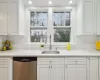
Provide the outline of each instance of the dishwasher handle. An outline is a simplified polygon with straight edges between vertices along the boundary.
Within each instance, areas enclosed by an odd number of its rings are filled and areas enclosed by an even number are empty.
[[[14,56],[13,61],[24,62],[28,62],[37,61],[37,58],[35,57],[15,57]]]

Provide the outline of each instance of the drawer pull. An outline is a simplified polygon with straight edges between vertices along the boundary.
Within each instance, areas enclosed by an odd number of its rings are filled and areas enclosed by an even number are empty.
[[[50,66],[49,67],[50,69]]]

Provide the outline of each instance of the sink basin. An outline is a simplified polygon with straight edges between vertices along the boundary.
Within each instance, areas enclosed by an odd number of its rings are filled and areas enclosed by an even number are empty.
[[[41,54],[59,54],[60,52],[56,50],[46,50],[41,52],[43,53]]]

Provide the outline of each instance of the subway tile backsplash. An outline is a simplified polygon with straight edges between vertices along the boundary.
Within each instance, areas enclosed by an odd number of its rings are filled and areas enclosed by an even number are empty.
[[[83,35],[79,36],[76,36],[76,41],[75,45],[72,45],[72,48],[76,48],[74,47],[79,48],[95,48],[95,43],[97,39],[100,39],[100,36],[94,36],[90,35],[92,36],[88,35]],[[22,36],[11,36],[7,38],[9,39],[9,41],[10,39],[13,44],[13,48],[22,49],[40,49],[40,45],[35,46],[37,45],[32,45],[28,44],[27,39],[26,37]],[[56,48],[59,49],[65,49],[65,45],[67,44],[63,45],[56,45],[58,46],[54,45],[53,44],[53,48],[56,49]],[[0,45],[1,47],[1,42],[4,40],[6,40],[6,37],[2,36],[0,36]],[[48,46],[45,47],[48,48]]]

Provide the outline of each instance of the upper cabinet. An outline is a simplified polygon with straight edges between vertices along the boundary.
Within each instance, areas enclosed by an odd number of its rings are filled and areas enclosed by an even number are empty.
[[[94,34],[95,32],[94,22],[93,24],[94,20],[93,22],[94,18],[93,20],[94,17],[93,12],[94,12],[93,7],[93,1],[91,1],[87,0],[89,1],[84,1],[83,4],[83,33],[90,34]]]
[[[11,1],[7,0],[9,1],[7,3],[6,0],[2,1],[0,1],[0,35],[24,35],[24,6],[22,2],[20,1],[22,0],[14,1],[16,2],[9,0]]]
[[[7,24],[8,29],[8,33],[13,34],[11,35],[15,34],[16,35],[18,31],[18,16],[17,18],[18,14],[18,7],[17,3],[9,3],[8,6],[8,11],[9,9],[8,14],[8,26]]]
[[[80,35],[81,34],[85,35],[83,34],[88,35],[100,35],[100,29],[99,31],[100,27],[99,28],[100,24],[100,21],[99,23],[100,19],[100,14],[99,16],[100,12],[100,9],[99,11],[100,7],[100,1],[98,0],[80,0],[78,4],[77,12],[78,18],[77,20],[78,24],[77,22],[78,26],[78,30],[77,28],[78,32],[77,30],[78,33],[76,33]]]
[[[7,32],[7,5],[9,4],[5,3],[0,3],[0,33],[1,35],[5,34],[6,36]]]
[[[97,0],[96,3],[96,22],[97,30],[97,34],[100,35],[100,0]]]

